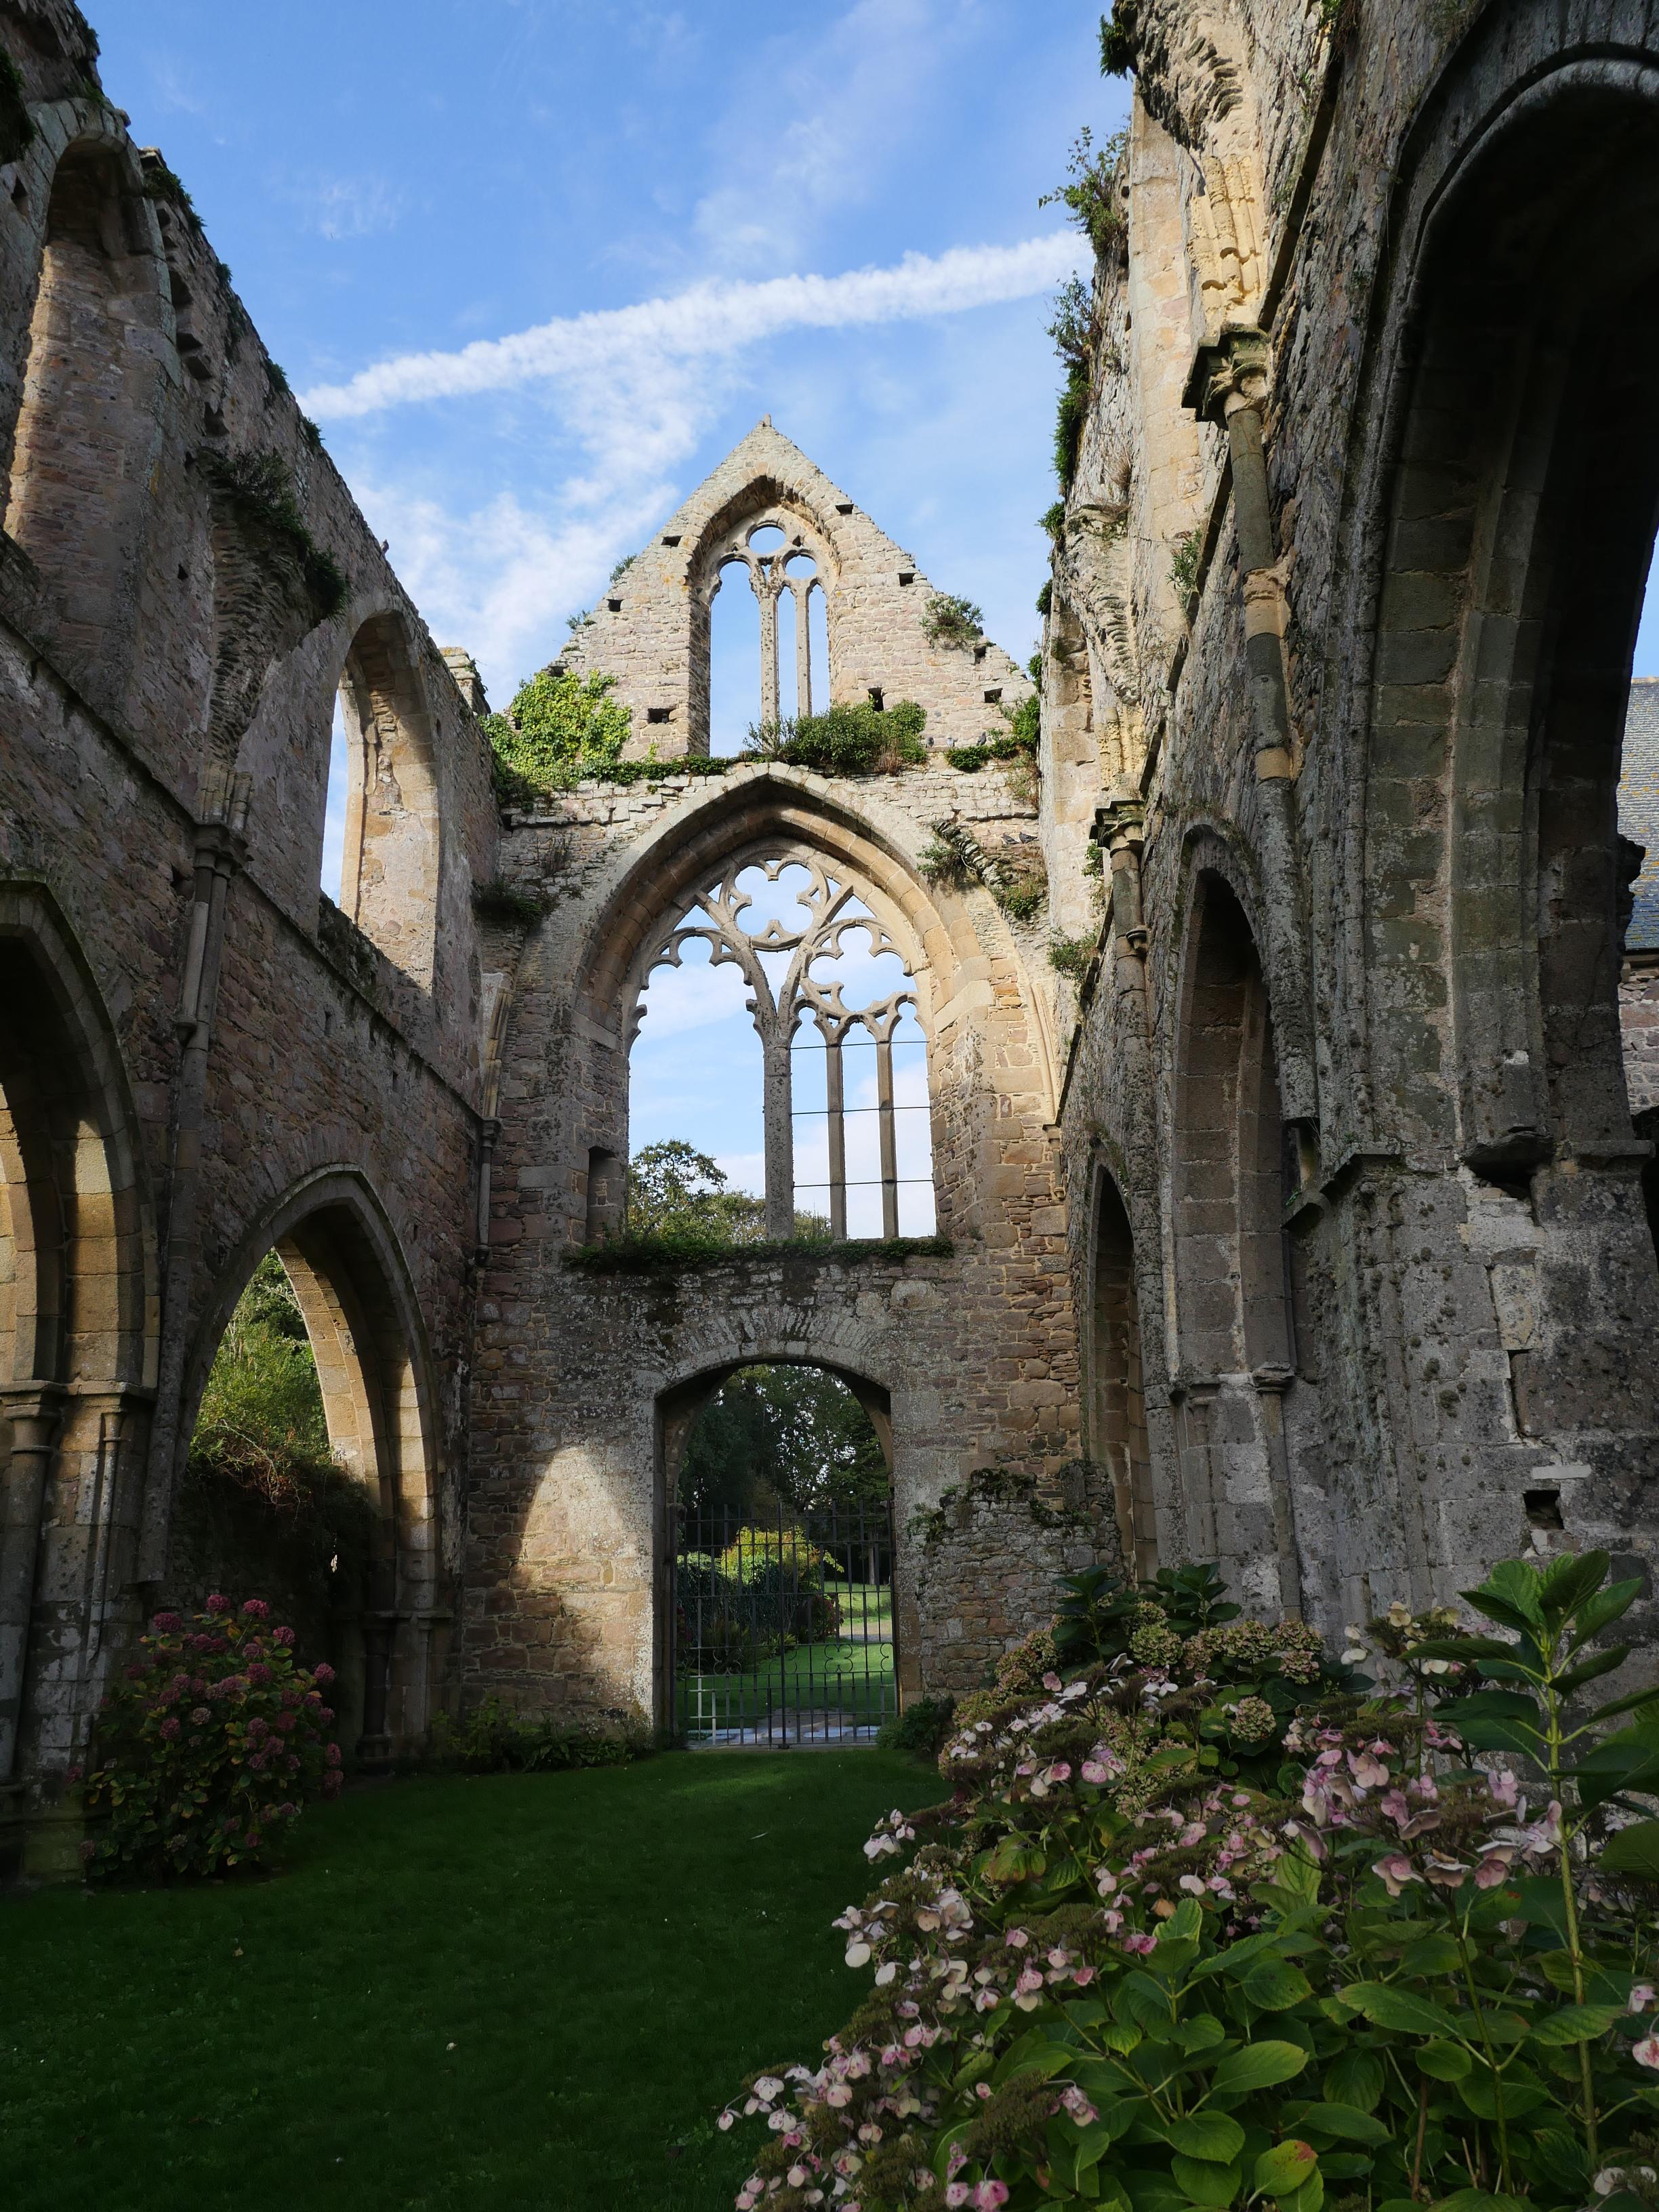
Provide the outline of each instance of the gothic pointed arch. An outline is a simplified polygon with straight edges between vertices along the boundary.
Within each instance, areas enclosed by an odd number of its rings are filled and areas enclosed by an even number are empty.
[[[307,1175],[248,1229],[222,1273],[199,1328],[185,1389],[188,1436],[223,1331],[260,1258],[275,1252],[296,1294],[317,1370],[331,1448],[341,1468],[361,1489],[367,1506],[368,1540],[351,1586],[337,1594],[335,1627],[354,1709],[349,1718],[370,1756],[421,1741],[428,1725],[443,1639],[441,1447],[431,1349],[406,1261],[388,1218],[360,1172],[340,1168]],[[169,1577],[178,1586],[207,1571],[206,1547],[187,1507],[174,1516]],[[212,1562],[258,1577],[259,1559]]]

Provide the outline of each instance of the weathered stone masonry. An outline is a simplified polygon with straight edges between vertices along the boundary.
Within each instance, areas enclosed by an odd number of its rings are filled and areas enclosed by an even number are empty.
[[[434,1702],[501,1690],[525,1705],[595,1716],[661,1710],[664,1526],[688,1423],[724,1374],[753,1359],[821,1361],[858,1389],[890,1445],[900,1526],[900,1640],[907,1687],[966,1684],[1045,1609],[1054,1570],[1088,1557],[1218,1557],[1249,1601],[1338,1626],[1393,1599],[1445,1597],[1496,1555],[1602,1541],[1649,1571],[1659,1289],[1650,873],[1639,869],[1653,702],[1638,686],[1617,820],[1631,642],[1659,500],[1648,374],[1659,301],[1659,10],[1632,0],[1313,9],[1293,0],[1140,0],[1121,234],[1095,277],[1090,412],[1058,541],[1044,648],[1039,803],[1000,765],[963,773],[944,750],[1000,732],[1026,681],[998,649],[927,638],[927,580],[768,422],[667,522],[575,635],[566,665],[616,677],[641,755],[672,766],[708,750],[708,604],[721,574],[791,613],[750,538],[775,523],[825,589],[834,697],[921,700],[936,751],[925,768],[852,781],[766,763],[576,789],[520,817],[497,814],[466,655],[434,647],[254,333],[170,174],[98,94],[91,33],[68,0],[0,0],[29,125],[0,146],[0,1829],[48,1853],[107,1667],[148,1607],[218,1571],[179,1520],[179,1478],[196,1405],[223,1322],[261,1255],[277,1249],[301,1297],[337,1449],[375,1504],[373,1569],[329,1620],[365,1756],[420,1741]],[[908,965],[927,1042],[940,1250],[760,1248],[671,1277],[583,1272],[568,1255],[617,1224],[634,1003],[653,945],[720,871],[799,852],[858,889]],[[1047,865],[1047,913],[1015,924],[983,884],[937,880],[922,859],[939,822]],[[345,701],[353,785],[340,907],[316,893],[335,696]],[[1077,988],[1047,962],[1049,931],[1098,943]]]
[[[1396,1598],[1445,1598],[1503,1553],[1600,1542],[1645,1566],[1651,1553],[1659,1278],[1640,1188],[1650,1146],[1641,952],[1626,985],[1633,1073],[1627,1093],[1617,1018],[1624,877],[1614,807],[1632,638],[1653,536],[1659,456],[1638,367],[1649,344],[1659,27],[1643,5],[1361,6],[1329,14],[1277,0],[1145,0],[1135,13],[1133,120],[1118,177],[1124,232],[1095,279],[1091,409],[1056,558],[1044,673],[1045,802],[1078,819],[1091,779],[1112,907],[1084,993],[1062,1105],[1072,1244],[1087,1367],[1085,1442],[1114,1468],[1139,1550],[1219,1556],[1258,1603],[1298,1605],[1330,1627]]]
[[[0,9],[0,42],[20,73],[33,134],[0,167],[0,439],[10,465],[6,536],[0,542],[0,1093],[3,1093],[0,1378],[9,1456],[0,1537],[0,1826],[54,1804],[112,1658],[145,1608],[176,1586],[173,1510],[195,1407],[222,1326],[254,1264],[275,1243],[301,1292],[337,1449],[368,1486],[381,1521],[373,1583],[337,1629],[350,1730],[373,1746],[420,1740],[447,1658],[459,1548],[482,1024],[480,946],[469,890],[494,872],[496,823],[485,748],[451,678],[325,455],[319,452],[169,176],[98,94],[90,33],[70,6]],[[387,876],[418,845],[392,915],[366,898],[346,915],[317,893],[333,699],[342,675],[375,701],[359,758],[362,876]],[[322,613],[330,590],[306,544],[343,574],[343,602]],[[301,529],[285,526],[271,488],[288,487]]]

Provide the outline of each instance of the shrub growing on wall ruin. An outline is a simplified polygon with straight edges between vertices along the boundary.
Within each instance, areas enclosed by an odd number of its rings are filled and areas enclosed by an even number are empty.
[[[504,798],[523,801],[541,793],[568,788],[586,778],[603,777],[617,767],[631,726],[631,710],[610,698],[617,679],[598,672],[586,677],[544,668],[520,684],[505,714],[488,714],[480,721],[492,747],[498,792]]]
[[[921,738],[927,721],[927,710],[915,701],[901,701],[883,710],[872,702],[837,703],[821,714],[751,729],[746,750],[828,775],[860,776],[895,772],[906,766],[921,764],[927,756]]]
[[[939,1762],[952,1802],[878,1826],[865,1853],[890,1870],[876,1894],[840,1917],[849,1966],[872,1968],[874,1988],[819,2063],[757,2074],[739,2105],[770,2133],[738,2207],[921,2212],[972,2206],[1024,2212],[1083,2201],[1130,2212],[1248,2204],[1317,2212],[1324,2201],[1496,2212],[1606,2201],[1628,2212],[1650,2202],[1659,2048],[1650,2019],[1659,1969],[1651,1905],[1659,1878],[1659,1821],[1613,1827],[1611,1802],[1659,1779],[1655,1692],[1616,1701],[1568,1729],[1565,1701],[1624,1651],[1585,1651],[1638,1594],[1637,1581],[1605,1589],[1605,1553],[1501,1565],[1469,1598],[1507,1637],[1431,1636],[1413,1642],[1414,1678],[1381,1696],[1297,1620],[1266,1626],[1220,1604],[1213,1571],[1188,1569],[1138,1591],[1078,1577],[1057,1628],[1008,1655],[995,1687],[963,1703]],[[1491,1763],[1493,1751],[1530,1760],[1539,1786]],[[1639,1717],[1594,1747],[1597,1723],[1627,1719]]]
[[[924,633],[932,643],[965,647],[973,645],[983,634],[983,615],[978,605],[959,595],[933,594],[927,603],[923,624]]]

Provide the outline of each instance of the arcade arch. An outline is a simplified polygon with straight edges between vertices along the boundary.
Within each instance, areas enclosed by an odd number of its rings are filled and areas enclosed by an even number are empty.
[[[371,617],[356,631],[342,670],[330,781],[336,781],[334,762],[343,753],[343,812],[337,904],[392,962],[422,986],[430,988],[434,970],[441,842],[440,795],[429,706],[408,624],[400,614],[390,611]]]
[[[130,1625],[125,1591],[132,1578],[141,1504],[141,1468],[155,1367],[154,1240],[143,1204],[134,1121],[112,1029],[67,931],[41,892],[9,886],[0,896],[0,1452],[8,1457],[8,1510],[0,1531],[0,1782],[9,1777],[24,1739],[64,1757],[77,1745],[95,1699],[106,1640]]]
[[[1381,471],[1374,481],[1376,579],[1364,816],[1365,970],[1378,1115],[1406,1148],[1444,1145],[1459,1159],[1475,1202],[1512,1219],[1522,1273],[1492,1277],[1516,1437],[1577,1437],[1598,1465],[1644,1465],[1659,1427],[1659,1400],[1645,1367],[1626,1355],[1659,1329],[1659,1283],[1641,1184],[1649,1139],[1632,1131],[1617,1012],[1626,873],[1617,834],[1617,793],[1632,649],[1659,511],[1659,447],[1642,374],[1659,329],[1653,279],[1659,259],[1659,70],[1651,60],[1597,57],[1555,64],[1492,106],[1484,128],[1447,131],[1413,181],[1401,232],[1407,256],[1378,348]]]
[[[355,1176],[339,1173],[311,1179],[246,1242],[201,1342],[189,1403],[198,1408],[226,1326],[265,1253],[275,1253],[296,1299],[314,1364],[333,1459],[365,1498],[361,1544],[313,1583],[303,1586],[278,1505],[256,1495],[246,1508],[226,1514],[199,1482],[188,1485],[174,1522],[169,1579],[177,1587],[234,1580],[289,1607],[325,1638],[341,1680],[342,1730],[371,1759],[421,1741],[429,1723],[438,1641],[448,1621],[439,1603],[440,1559],[435,1437],[420,1315],[391,1230]],[[286,1572],[293,1587],[279,1589],[264,1585],[273,1571]]]

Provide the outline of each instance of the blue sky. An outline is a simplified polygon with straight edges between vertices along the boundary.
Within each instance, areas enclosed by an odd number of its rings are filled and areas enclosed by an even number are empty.
[[[1054,285],[1076,257],[1076,237],[1039,198],[1059,181],[1079,127],[1103,137],[1124,118],[1126,91],[1096,71],[1097,0],[827,0],[813,9],[705,0],[678,9],[620,0],[294,0],[258,8],[218,0],[91,0],[107,90],[183,178],[273,356],[282,362],[440,641],[474,651],[495,702],[557,651],[567,622],[762,414],[768,413],[916,558],[938,586],[979,602],[992,635],[1022,662],[1036,646],[1056,368],[1044,330]],[[659,1003],[635,1053],[635,1143],[684,1134],[758,1188],[758,1050],[726,971],[672,979],[688,995],[677,1018]],[[1649,606],[1636,670],[1659,675],[1659,605]]]
[[[947,589],[979,602],[992,634],[1023,662],[1037,643],[1056,365],[1044,330],[1053,289],[1079,254],[1061,210],[1040,208],[1082,125],[1107,135],[1124,117],[1125,89],[1097,74],[1097,0],[871,0],[766,10],[726,0],[673,9],[629,0],[301,0],[257,9],[213,0],[92,0],[107,90],[183,179],[273,356],[283,364],[440,641],[474,651],[495,702],[558,650],[567,621],[763,413],[799,444]],[[683,1134],[759,1188],[758,1049],[730,969],[664,978],[635,1057],[633,1142]]]
[[[475,650],[495,700],[556,650],[568,615],[591,604],[611,570],[765,412],[903,544],[939,586],[979,601],[994,635],[1023,659],[1035,646],[1055,373],[1045,302],[1076,246],[1057,209],[1039,209],[1080,125],[1115,128],[1126,95],[1096,70],[1097,4],[988,0],[885,0],[766,10],[726,0],[672,9],[635,0],[292,0],[260,9],[205,0],[92,0],[107,88],[184,179],[263,336],[308,408],[439,639]],[[530,333],[533,369],[498,344],[483,388],[454,391],[453,366],[385,374],[385,365]]]

